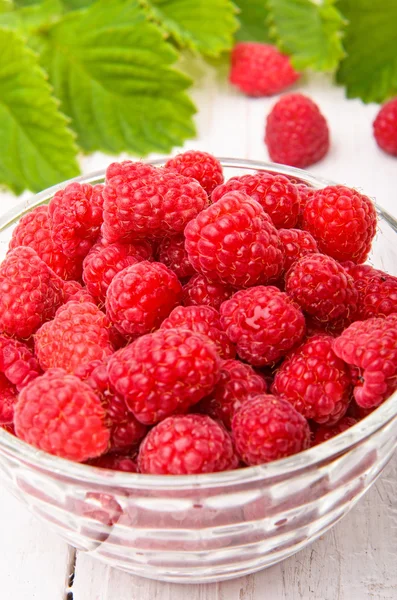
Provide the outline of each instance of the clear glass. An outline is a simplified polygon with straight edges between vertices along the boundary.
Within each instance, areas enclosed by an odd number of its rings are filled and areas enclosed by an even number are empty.
[[[294,456],[265,465],[227,472],[196,476],[154,476],[116,472],[73,463],[39,451],[0,429],[0,475],[8,488],[40,518],[72,545],[113,566],[143,577],[165,581],[193,583],[223,580],[254,572],[284,559],[301,549],[325,532],[348,512],[373,483],[390,459],[397,444],[397,393],[367,418],[334,439]],[[370,260],[376,266],[397,276],[397,222],[379,208],[379,225]],[[232,159],[221,159],[226,177],[266,169],[295,176],[318,189],[328,183],[300,170],[272,164]],[[0,220],[0,259],[5,255],[13,227],[23,214],[50,199],[62,183],[17,206]],[[74,181],[94,183],[103,181],[104,173],[98,172]],[[165,161],[154,161],[159,166]]]

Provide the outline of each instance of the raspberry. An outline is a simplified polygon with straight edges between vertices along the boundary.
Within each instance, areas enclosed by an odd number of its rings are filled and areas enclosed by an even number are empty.
[[[104,224],[102,230],[104,240],[108,243],[119,241],[130,241],[135,238],[161,238],[167,235],[173,235],[182,233],[187,223],[209,204],[208,197],[205,191],[196,180],[178,174],[168,170],[157,169],[155,174],[141,180],[138,179],[127,183],[124,178],[113,177],[105,187],[104,194]]]
[[[349,364],[358,367],[360,371],[357,384],[354,388],[354,396],[358,405],[364,408],[376,407],[391,395],[397,388],[397,316],[393,314],[385,318],[372,318],[365,321],[358,321],[350,325],[334,342],[334,350],[335,354]]]
[[[77,259],[85,256],[98,237],[103,219],[103,185],[92,186],[88,184],[71,183],[62,190],[58,191],[51,200],[48,207],[53,242],[66,256]]]
[[[216,202],[228,192],[237,190],[242,191],[258,202],[270,217],[273,223],[276,228],[285,228],[294,227],[297,223],[300,212],[300,204],[299,193],[295,185],[282,175],[271,174],[262,172],[252,175],[246,175],[234,178],[222,185],[217,187],[212,194],[212,201]]]
[[[4,335],[0,335],[0,373],[4,374],[8,381],[15,386],[18,391],[19,391],[40,374],[41,370],[37,360],[27,345],[16,340],[8,338]]]
[[[347,319],[354,316],[357,309],[358,293],[354,286],[354,282],[342,266],[331,257],[314,253],[305,256],[294,263],[286,275],[286,291],[301,307],[305,311],[319,320],[324,322],[335,321],[340,318]]]
[[[275,47],[271,45],[252,42],[241,42],[236,44],[232,52],[231,61],[230,82],[236,86],[242,91],[249,96],[270,96],[278,93],[290,86],[300,77],[299,73],[295,71],[288,56],[283,54]]]
[[[109,452],[130,452],[136,447],[146,434],[147,429],[142,423],[138,422],[134,416],[128,409],[123,398],[115,394],[110,382],[106,362],[94,361],[90,363],[82,365],[76,369],[75,375],[88,384],[100,399],[103,406],[106,412],[106,418],[105,422],[110,432],[110,445],[108,449]]]
[[[201,401],[197,408],[202,412],[209,415],[216,420],[222,421],[225,426],[230,430],[232,417],[245,401],[259,394],[266,393],[267,387],[265,380],[259,375],[248,365],[233,359],[223,362],[220,371],[220,379],[212,393]]]
[[[313,440],[311,445],[314,446],[329,440],[341,433],[342,433],[357,423],[357,420],[351,417],[343,417],[338,423],[332,426],[321,426],[316,429]]]
[[[167,330],[163,329],[141,337],[125,348],[118,351],[110,358],[108,368],[110,382],[118,394],[124,398],[128,407],[140,422],[147,424],[153,424],[176,412],[185,412],[205,396],[211,392],[218,380],[220,363],[215,347],[205,336],[186,330]]]
[[[15,429],[13,423],[7,423],[9,424],[0,425],[0,428],[15,436]]]
[[[140,448],[138,462],[140,472],[149,474],[172,475],[195,474],[217,472],[235,468],[237,463],[231,439],[226,430],[209,417],[204,415],[189,414],[191,415],[177,415],[169,417],[154,427],[145,438]]]
[[[186,248],[189,259],[195,269],[207,278],[221,281],[226,284],[245,287],[267,282],[273,278],[277,278],[282,272],[284,259],[277,231],[260,205],[243,192],[234,191],[227,194],[214,204],[204,210],[188,224],[185,230]]]
[[[179,306],[172,311],[167,319],[165,319],[161,325],[161,329],[177,329],[175,328],[186,329],[204,335],[214,342],[219,356],[224,359],[229,359],[234,357],[236,353],[236,349],[222,329],[220,322],[220,316],[218,312],[211,307],[205,306],[191,306],[187,307]]]
[[[224,178],[221,163],[213,156],[205,152],[192,150],[184,153],[180,154],[175,157],[168,160],[165,165],[165,169],[170,169],[184,176],[197,180],[209,196],[215,187],[223,183]]]
[[[11,251],[0,266],[0,330],[9,335],[27,339],[46,321],[52,318],[63,300],[63,294],[60,286],[62,282],[39,257],[33,249],[28,247],[18,247]]]
[[[397,313],[397,278],[382,271],[375,269],[369,265],[356,265],[350,262],[342,264],[346,270],[353,279],[355,287],[358,292],[358,306],[356,316],[356,320],[365,320],[372,317],[383,316],[387,316],[393,313]]]
[[[256,366],[271,364],[277,361],[283,356],[294,346],[302,340],[305,330],[305,322],[303,314],[293,301],[284,293],[273,286],[260,286],[237,292],[231,299],[223,303],[220,309],[221,323],[228,336],[237,346],[237,352],[241,358]]]
[[[375,139],[379,147],[386,152],[397,157],[397,96],[383,105],[378,113],[373,125]]]
[[[7,379],[3,373],[0,373],[0,426],[14,423],[13,422],[14,414],[14,407],[17,400],[18,394],[16,387]]]
[[[164,238],[160,243],[158,250],[158,260],[165,265],[172,271],[174,272],[179,279],[189,277],[195,274],[195,269],[192,267],[185,249],[185,239],[183,235]]]
[[[276,372],[272,390],[274,394],[289,402],[305,417],[321,424],[334,425],[346,412],[350,399],[351,387],[351,379],[348,366],[339,358],[335,354],[333,350],[334,337],[319,334],[310,338],[297,349],[291,352]]]
[[[310,444],[310,430],[306,420],[291,404],[284,400],[270,395],[262,394],[251,401],[244,403],[234,416],[232,422],[232,434],[237,451],[247,465],[257,465],[290,456],[308,448]]]
[[[308,232],[297,229],[279,229],[279,236],[284,249],[285,261],[285,270],[288,270],[296,260],[308,254],[318,253],[318,249],[317,244],[312,235]]]
[[[73,281],[67,281],[63,283],[62,287],[64,298],[64,303],[71,301],[80,302],[88,302],[96,304],[96,302],[92,295],[88,292],[87,288],[82,286],[79,282]]]
[[[142,162],[126,160],[126,161],[110,163],[106,171],[106,183],[110,182],[115,178],[117,178],[117,185],[124,183],[140,182],[141,180],[145,180],[150,177],[157,174],[157,169],[151,165]]]
[[[22,390],[15,408],[15,415],[14,419],[16,435],[26,442],[42,450],[67,459],[82,462],[100,455],[106,450],[109,439],[109,432],[105,425],[105,413],[100,400],[89,386],[74,376],[63,372],[59,368],[35,379]]]
[[[131,337],[147,333],[157,328],[179,302],[182,292],[182,287],[175,274],[160,263],[144,261],[126,268],[115,276],[109,286],[106,301],[107,314],[115,326],[123,335]]]
[[[40,364],[43,369],[54,368],[60,368],[72,373],[82,364],[97,360],[103,360],[113,352],[109,337],[109,325],[106,317],[93,303],[70,301],[61,307],[53,320],[43,325],[35,336],[35,351]]]
[[[35,250],[38,256],[61,278],[65,280],[81,279],[82,269],[82,261],[73,259],[66,256],[56,245],[52,240],[50,222],[48,214],[48,206],[38,206],[21,218],[13,232],[9,248],[12,250],[19,246],[28,246]]]
[[[375,235],[377,218],[375,208],[371,200],[354,189],[339,185],[335,185],[316,191],[311,199],[307,201],[303,215],[303,229],[309,231],[316,240],[320,252],[327,254],[340,261],[346,261],[350,260],[356,263],[364,262],[370,250],[372,241]]]
[[[130,457],[122,455],[114,454],[106,454],[91,460],[86,464],[100,468],[120,471],[133,473],[137,473],[138,471],[136,460]]]
[[[303,220],[303,215],[304,209],[308,201],[308,200],[312,198],[316,190],[310,187],[304,183],[297,183],[296,186],[298,190],[300,201],[300,212],[297,223],[296,228],[302,228]]]
[[[329,147],[329,132],[327,123],[316,104],[310,98],[298,93],[283,96],[273,107],[267,119],[265,140],[271,159],[275,162],[303,168],[320,161],[327,154]]]
[[[201,274],[195,274],[183,288],[183,303],[185,306],[196,305],[205,305],[210,306],[218,310],[223,302],[229,298],[235,291],[233,287],[219,282],[212,282],[208,280]]]

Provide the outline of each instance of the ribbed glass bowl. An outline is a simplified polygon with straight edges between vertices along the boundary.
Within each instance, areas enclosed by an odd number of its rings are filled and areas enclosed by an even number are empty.
[[[220,473],[195,476],[154,476],[108,471],[67,461],[37,450],[0,429],[0,476],[13,494],[27,504],[30,510],[72,545],[113,566],[147,578],[177,582],[207,582],[242,576],[281,561],[304,547],[326,531],[349,511],[374,482],[389,460],[397,444],[397,397],[396,393],[367,418],[334,439],[294,456],[265,465]],[[379,226],[369,263],[397,276],[397,223],[386,213],[378,208]],[[222,159],[226,177],[265,169],[292,175],[317,188],[329,183],[297,169],[244,160]],[[0,220],[0,259],[4,257],[13,227],[23,214],[50,199],[64,184],[54,187],[17,206]],[[74,180],[89,183],[102,183],[105,173],[101,172]],[[159,166],[165,161],[154,161]]]

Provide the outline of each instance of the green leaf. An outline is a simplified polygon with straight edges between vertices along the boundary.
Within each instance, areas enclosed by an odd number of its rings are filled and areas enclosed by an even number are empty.
[[[337,76],[337,81],[345,85],[348,97],[359,97],[366,102],[382,102],[389,97],[397,94],[397,2],[393,0],[384,0],[378,3],[371,0],[340,0],[338,5],[348,20],[348,24],[344,42],[347,53],[346,57],[341,64]]]
[[[19,30],[24,33],[30,34],[36,30],[47,26],[57,21],[61,17],[63,10],[63,6],[61,0],[43,0],[42,2],[17,8],[11,6],[9,11],[0,12],[0,27],[5,27]]]
[[[209,56],[219,56],[223,51],[231,49],[233,43],[233,35],[239,25],[235,16],[236,8],[230,0],[147,0],[147,4],[151,7],[154,18],[174,39],[179,45]]]
[[[177,53],[162,37],[160,30],[148,20],[137,0],[99,0],[86,10],[72,12],[47,31],[42,40],[42,62],[49,75],[56,94],[61,101],[62,110],[71,118],[73,129],[77,132],[79,145],[86,151],[102,150],[111,153],[130,151],[138,155],[145,155],[153,151],[168,152],[171,148],[182,144],[184,140],[193,136],[195,132],[192,116],[196,109],[184,91],[191,83],[190,79],[170,66],[177,60]]]
[[[39,191],[49,186],[79,174],[79,168],[75,158],[77,151],[72,133],[68,130],[66,118],[59,112],[57,102],[51,94],[51,90],[33,52],[25,47],[22,39],[12,31],[0,29],[0,144],[2,150],[0,154],[0,182],[8,186],[18,193],[27,188],[33,191]]]
[[[267,21],[269,14],[266,5],[266,0],[235,0],[235,4],[239,9],[238,19],[240,22],[240,28],[237,32],[236,37],[237,41],[252,41],[266,43],[271,42]]]
[[[330,71],[335,69],[344,54],[342,43],[342,34],[344,19],[335,6],[335,0],[321,0],[317,2],[310,0],[267,0],[270,13],[271,34],[281,50],[290,55],[296,69],[301,70],[308,68],[318,71]]]

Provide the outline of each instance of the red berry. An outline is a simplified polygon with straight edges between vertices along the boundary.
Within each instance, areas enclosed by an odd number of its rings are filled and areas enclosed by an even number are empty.
[[[19,391],[40,374],[41,370],[38,362],[29,347],[25,344],[0,334],[0,371],[16,388]]]
[[[52,240],[50,222],[48,214],[48,206],[38,206],[21,218],[13,232],[9,247],[12,250],[19,246],[28,246],[35,250],[38,256],[61,278],[65,280],[73,280],[81,278],[82,270],[82,263],[81,259],[69,258],[60,250]]]
[[[238,465],[230,437],[224,428],[207,416],[203,415],[189,414],[191,415],[177,415],[169,417],[154,427],[145,438],[140,448],[138,459],[139,468],[141,473],[164,475],[176,475],[218,472],[234,468]]]
[[[53,372],[49,371],[44,375],[37,378],[22,390],[15,408],[14,422],[17,436],[28,443],[42,450],[67,459],[82,462],[100,455],[106,450],[109,439],[109,432],[105,424],[105,413],[100,400],[89,386],[72,375],[64,374],[59,368]]]
[[[53,242],[66,256],[77,259],[85,256],[98,237],[103,219],[103,185],[92,186],[88,184],[71,183],[56,193],[49,203],[48,210]]]
[[[233,416],[243,403],[249,399],[259,394],[266,393],[267,387],[265,379],[259,375],[248,365],[236,360],[231,359],[223,362],[220,371],[220,379],[212,393],[207,397],[202,400],[198,406],[200,412],[207,414],[216,420],[220,420],[229,430],[231,427],[231,421]]]
[[[63,302],[63,293],[61,287],[61,281],[39,257],[33,249],[28,247],[18,247],[10,252],[0,266],[0,330],[9,335],[27,339],[46,321],[53,317],[57,309]]]
[[[220,316],[218,312],[211,307],[205,306],[191,306],[187,307],[179,306],[172,311],[167,319],[165,319],[161,325],[161,329],[186,329],[204,335],[214,342],[219,356],[224,359],[229,359],[234,357],[236,353],[235,347],[222,329],[220,322]]]
[[[186,248],[190,261],[195,269],[209,279],[217,280],[230,285],[245,287],[267,282],[273,278],[277,278],[282,271],[284,259],[278,234],[267,215],[258,203],[249,198],[245,193],[236,191],[227,194],[214,204],[204,210],[188,224],[185,230]]]
[[[312,235],[305,231],[298,229],[279,229],[279,236],[284,249],[285,261],[285,270],[288,270],[296,260],[308,254],[318,253],[318,249],[317,244]]]
[[[161,241],[158,250],[158,260],[175,273],[178,278],[181,279],[195,275],[195,270],[189,260],[185,247],[185,239],[183,235],[178,235],[180,236],[166,237]]]
[[[386,152],[394,156],[397,156],[397,97],[384,104],[378,113],[373,125],[375,139],[379,147]]]
[[[245,290],[239,291],[221,306],[221,323],[228,336],[237,346],[237,351],[240,357],[253,365],[259,366],[275,363],[303,338],[305,330],[305,321],[302,312],[289,297],[274,286],[259,286]]]
[[[127,456],[115,454],[106,454],[91,460],[87,464],[95,467],[125,472],[136,473],[138,472],[137,464],[136,459]]]
[[[157,169],[151,165],[142,162],[126,160],[126,161],[110,163],[106,171],[106,183],[110,182],[115,178],[117,178],[117,184],[137,182],[137,186],[142,180],[145,180],[150,177],[157,174]]]
[[[235,414],[232,421],[232,434],[237,451],[247,465],[257,465],[290,456],[308,448],[310,444],[310,430],[306,420],[289,402],[271,395],[263,394],[244,404]]]
[[[212,282],[200,274],[195,274],[183,288],[183,303],[185,306],[196,305],[205,305],[210,306],[218,310],[223,302],[226,300],[234,293],[235,289],[231,286],[218,282]]]
[[[336,436],[345,431],[357,423],[357,420],[351,417],[343,417],[338,423],[332,426],[326,426],[324,425],[317,428],[314,434],[314,437],[311,445],[314,446],[329,440]]]
[[[282,91],[293,84],[301,75],[293,69],[289,56],[281,53],[276,47],[271,45],[253,42],[240,42],[235,45],[231,57],[231,61],[230,82],[236,86],[247,95],[252,96],[268,96],[276,94]]]
[[[123,335],[131,337],[147,333],[157,328],[179,302],[182,292],[182,287],[175,274],[162,264],[153,262],[144,261],[126,268],[115,276],[109,286],[106,301],[107,314],[115,326]]]
[[[18,393],[16,388],[7,378],[3,373],[0,373],[0,426],[14,423],[13,422],[14,414],[14,407],[16,403],[18,397]]]
[[[88,291],[86,287],[82,286],[79,282],[73,281],[67,281],[62,284],[62,288],[64,297],[64,303],[71,301],[80,302],[88,302],[96,304],[96,301],[92,295]]]
[[[86,302],[76,302],[70,301],[61,307],[53,320],[43,325],[35,336],[35,351],[40,364],[43,369],[54,368],[60,368],[72,373],[82,364],[97,360],[103,360],[113,352],[109,337],[109,324],[105,315],[94,304]]]
[[[356,316],[356,320],[365,320],[372,317],[388,316],[390,314],[397,313],[397,278],[382,271],[375,269],[369,265],[356,265],[353,263],[344,263],[343,265],[346,270],[353,279],[355,287],[358,292],[358,306]]]
[[[316,240],[320,252],[327,254],[340,261],[350,260],[356,263],[364,262],[368,255],[376,232],[377,218],[375,208],[371,200],[354,189],[338,185],[325,187],[315,192],[311,199],[307,201],[303,215],[303,229],[309,231]]]
[[[327,154],[329,147],[329,132],[327,123],[316,104],[310,98],[298,93],[282,96],[273,107],[267,119],[265,140],[271,159],[275,162],[303,168],[320,161]]]
[[[108,367],[110,381],[116,392],[124,398],[127,405],[139,421],[145,424],[153,424],[174,413],[185,412],[205,396],[212,391],[219,377],[220,360],[213,343],[203,336],[187,330],[159,330],[141,337],[125,348],[118,351],[110,359]]]
[[[165,168],[177,172],[181,175],[197,180],[207,193],[210,195],[214,188],[222,183],[224,179],[222,167],[219,161],[215,157],[208,153],[200,151],[192,150],[178,155],[168,160],[165,165]]]
[[[334,342],[334,348],[335,354],[349,364],[358,367],[360,371],[357,383],[354,389],[354,396],[358,405],[364,408],[376,407],[391,395],[397,388],[397,314],[392,314],[385,318],[372,318],[365,321],[358,321],[350,325]]]
[[[286,275],[286,291],[301,307],[305,311],[319,320],[326,322],[335,321],[341,318],[346,319],[353,317],[357,309],[358,293],[354,286],[354,282],[342,266],[331,257],[314,253],[305,256],[294,263]]]
[[[270,217],[273,223],[276,228],[285,228],[294,227],[297,223],[300,212],[300,199],[297,187],[282,175],[270,174],[263,171],[253,175],[245,175],[231,179],[224,184],[217,187],[212,194],[212,201],[216,202],[228,192],[237,190],[242,191],[258,202]]]
[[[348,366],[333,351],[334,337],[319,334],[310,338],[298,348],[290,353],[277,371],[272,388],[272,393],[290,402],[305,418],[329,425],[335,424],[345,414],[349,404],[351,391],[351,379]]]

